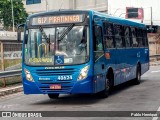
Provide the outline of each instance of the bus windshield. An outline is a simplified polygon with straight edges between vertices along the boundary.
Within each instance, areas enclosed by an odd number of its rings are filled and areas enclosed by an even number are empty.
[[[60,27],[62,26],[49,28],[41,27],[32,29],[28,29],[28,39],[26,43],[25,41],[25,49],[24,53],[25,57],[25,63],[29,65],[41,65],[39,66],[48,65],[69,65],[86,63],[88,61],[89,57],[89,30],[88,26],[76,26],[73,24],[68,25],[70,26]]]

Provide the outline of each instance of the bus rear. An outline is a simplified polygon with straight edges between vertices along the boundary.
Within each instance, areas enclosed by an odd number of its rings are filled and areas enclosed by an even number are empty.
[[[53,12],[31,15],[27,20],[25,27],[23,46],[22,72],[24,91],[25,94],[48,94],[50,98],[58,97],[59,94],[82,93],[94,93],[93,83],[92,78],[93,71],[92,66],[92,61],[91,59],[92,55],[90,54],[92,50],[90,38],[90,27],[91,21],[89,16],[89,12],[83,11],[79,12],[75,12],[71,11],[67,12],[57,11],[59,12]]]

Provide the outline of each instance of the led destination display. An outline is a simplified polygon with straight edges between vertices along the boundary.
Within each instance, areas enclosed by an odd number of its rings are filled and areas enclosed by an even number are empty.
[[[84,20],[84,15],[80,14],[81,15],[67,15],[53,16],[45,16],[41,17],[43,16],[32,18],[31,23],[31,25],[41,25],[56,24],[71,23],[77,23],[85,21]]]

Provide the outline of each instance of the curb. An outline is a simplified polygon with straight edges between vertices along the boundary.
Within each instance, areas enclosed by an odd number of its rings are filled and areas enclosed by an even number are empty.
[[[14,87],[9,87],[0,89],[0,97],[11,94],[23,91],[23,86],[21,85]]]
[[[160,64],[160,63],[154,63],[150,64],[150,66],[159,66]]]

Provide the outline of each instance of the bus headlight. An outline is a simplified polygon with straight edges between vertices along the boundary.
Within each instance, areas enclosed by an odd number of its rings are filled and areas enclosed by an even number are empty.
[[[78,80],[82,80],[86,78],[88,75],[89,66],[84,67],[82,70],[81,70],[79,75]]]
[[[26,77],[27,80],[33,82],[33,80],[32,76],[28,70],[26,69],[24,69],[24,70]]]

